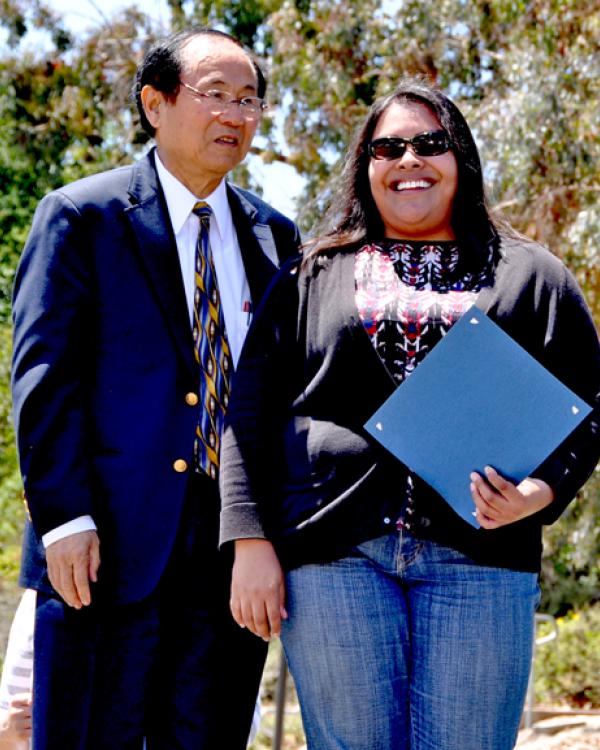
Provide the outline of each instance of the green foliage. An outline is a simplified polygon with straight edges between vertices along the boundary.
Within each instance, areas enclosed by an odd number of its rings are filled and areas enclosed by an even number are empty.
[[[134,72],[143,47],[152,36],[152,23],[140,11],[129,9],[103,27],[73,44],[64,34],[52,34],[54,47],[43,51],[41,55],[7,51],[0,58],[0,183],[6,187],[0,196],[0,322],[8,320],[14,270],[37,203],[47,192],[75,179],[129,161],[144,139],[139,137],[134,110],[129,98]],[[25,28],[56,20],[38,1],[6,7],[24,20]],[[12,29],[21,26],[7,14],[0,22]],[[18,44],[13,31],[9,40]]]
[[[9,385],[10,359],[10,331],[8,327],[1,327],[0,332],[0,423],[6,426],[0,434],[0,454],[5,460],[0,466],[0,481],[6,478],[7,474],[11,473],[10,467],[14,465],[16,452],[10,418],[11,412]]]
[[[270,20],[274,35],[273,76],[281,103],[293,97],[286,111],[285,129],[291,163],[309,175],[309,188],[316,191],[326,186],[332,167],[373,97],[390,91],[401,73],[423,73],[451,93],[465,111],[478,136],[492,193],[515,226],[548,245],[571,265],[595,306],[598,301],[600,226],[596,209],[599,181],[596,166],[600,156],[600,133],[595,112],[600,83],[593,71],[598,61],[598,33],[600,14],[569,0],[537,0],[527,5],[509,0],[477,1],[423,0],[386,4],[364,0],[346,0],[342,3],[311,2],[307,11],[286,2]]]
[[[17,467],[16,450],[11,423],[11,413],[9,387],[10,347],[10,332],[7,326],[0,328],[0,455],[2,459],[0,463],[0,580],[6,578],[14,580],[16,576],[19,557],[19,546],[21,531],[25,515],[22,500],[22,486]]]
[[[274,116],[265,118],[255,152],[266,162],[284,161],[307,181],[301,200],[303,229],[308,229],[337,184],[342,157],[355,129],[375,97],[390,91],[402,73],[421,73],[436,82],[456,99],[476,131],[493,200],[519,229],[549,245],[574,270],[599,321],[600,317],[600,212],[597,206],[600,189],[600,121],[597,117],[600,5],[585,6],[578,0],[337,0],[168,0],[173,30],[204,22],[231,31],[262,54],[270,77],[269,97]],[[39,197],[63,183],[135,158],[146,141],[128,96],[134,71],[143,51],[159,32],[146,14],[132,6],[75,39],[68,33],[59,15],[39,0],[0,0],[0,24],[8,33],[8,47],[0,51],[0,279],[0,321],[3,375],[0,390],[0,540],[4,546],[22,517],[6,389],[9,299],[16,262]],[[570,510],[547,533],[543,571],[545,611],[560,613],[600,597],[600,479],[597,472]],[[49,48],[23,54],[19,43],[29,29],[48,29]],[[256,188],[243,165],[234,177]]]
[[[536,701],[549,705],[570,705],[575,707],[600,708],[600,683],[598,678],[600,674],[600,605],[596,605],[557,620],[558,638],[550,643],[539,647],[539,657],[536,661],[535,678]]]
[[[568,509],[558,523],[545,530],[545,551],[542,563],[542,584],[543,595],[541,610],[554,615],[563,615],[572,608],[579,609],[589,602],[600,602],[600,467],[597,467],[592,477],[579,494],[577,499]]]

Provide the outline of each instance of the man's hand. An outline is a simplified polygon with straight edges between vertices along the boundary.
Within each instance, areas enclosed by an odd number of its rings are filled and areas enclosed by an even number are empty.
[[[31,737],[32,725],[32,718],[31,697],[29,694],[15,695],[11,700],[9,708],[0,720],[0,749],[4,747],[13,747],[15,742],[21,740],[27,740]]]
[[[505,479],[491,467],[485,467],[486,482],[478,473],[471,473],[471,494],[476,507],[476,519],[484,529],[495,529],[513,523],[537,512],[550,505],[554,498],[554,494],[552,488],[542,480],[528,477],[516,485]]]
[[[49,578],[52,585],[68,605],[78,609],[91,603],[90,581],[96,582],[98,569],[100,564],[99,539],[96,531],[84,531],[70,535],[51,544],[46,549],[46,556]]]
[[[234,620],[242,627],[246,627],[254,634],[266,641],[273,636],[280,636],[281,619],[287,619],[287,613],[284,607],[285,591],[283,572],[272,544],[265,539],[241,539],[235,541],[235,560],[232,573],[232,580],[230,606]]]

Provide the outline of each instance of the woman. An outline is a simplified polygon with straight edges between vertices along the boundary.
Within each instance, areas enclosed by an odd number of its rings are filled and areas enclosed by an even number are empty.
[[[284,270],[255,321],[237,372],[222,451],[222,544],[236,541],[231,603],[234,620],[264,639],[280,633],[301,703],[309,749],[318,750],[506,750],[514,746],[528,678],[541,551],[541,526],[555,521],[594,468],[598,455],[597,393],[600,380],[600,350],[594,326],[574,280],[557,258],[533,243],[494,226],[485,204],[481,166],[471,131],[452,101],[421,82],[408,80],[391,95],[374,104],[350,152],[337,205],[329,213],[330,230],[308,245],[303,262]],[[529,477],[515,487],[490,468],[486,477],[471,475],[472,498],[480,530],[466,523],[435,493],[367,435],[362,426],[466,310],[475,303],[570,388],[597,407],[593,414]]]

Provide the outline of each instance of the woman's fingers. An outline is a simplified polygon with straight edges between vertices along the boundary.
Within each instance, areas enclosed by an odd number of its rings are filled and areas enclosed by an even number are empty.
[[[285,590],[282,570],[273,547],[267,540],[261,539],[236,540],[236,552],[232,575],[232,584],[230,606],[234,619],[240,626],[248,628],[251,632],[265,640],[280,634],[282,617],[285,612],[284,605]]]
[[[479,474],[474,472],[470,475],[471,483],[470,487],[472,498],[476,507],[475,515],[482,528],[492,529],[518,521],[542,509],[551,503],[554,497],[552,489],[543,481],[528,477],[516,485],[500,475],[496,470],[488,466],[485,470],[485,479]]]

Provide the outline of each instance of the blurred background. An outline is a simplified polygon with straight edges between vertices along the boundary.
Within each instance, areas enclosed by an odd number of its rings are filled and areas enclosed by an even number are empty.
[[[129,98],[134,71],[145,49],[158,37],[193,24],[208,24],[232,33],[255,50],[268,70],[270,107],[250,156],[233,177],[300,222],[306,237],[336,187],[341,155],[373,99],[391,90],[401,73],[419,73],[433,80],[456,100],[474,130],[482,155],[491,202],[517,229],[547,245],[576,275],[596,318],[600,322],[600,0],[148,0],[143,7],[107,0],[0,0],[0,655],[18,594],[16,583],[24,509],[11,424],[9,390],[10,334],[10,293],[14,271],[37,202],[46,192],[74,179],[136,159],[149,148]],[[558,524],[546,530],[541,611],[558,617],[559,636],[536,668],[536,700],[544,704],[600,709],[600,473],[598,469]],[[301,743],[301,724],[292,717],[286,724],[284,747],[295,748]],[[272,700],[278,659],[273,653],[264,684],[267,708]],[[266,734],[258,736],[255,750],[269,746]]]

